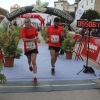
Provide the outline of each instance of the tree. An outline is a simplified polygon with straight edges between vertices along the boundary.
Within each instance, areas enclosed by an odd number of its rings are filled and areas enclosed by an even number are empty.
[[[100,15],[97,11],[89,9],[90,10],[85,11],[82,16],[81,19],[85,19],[90,20],[99,19],[100,17]]]

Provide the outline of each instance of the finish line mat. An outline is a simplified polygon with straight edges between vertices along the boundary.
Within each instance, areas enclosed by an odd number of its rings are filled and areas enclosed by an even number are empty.
[[[62,80],[64,81],[40,81],[36,83],[30,82],[9,82],[5,85],[0,85],[0,93],[21,93],[36,92],[45,92],[60,91],[64,91],[77,90],[81,90],[96,89],[100,89],[100,86],[92,81],[88,80],[73,81],[73,80],[68,81],[64,80],[66,81]]]

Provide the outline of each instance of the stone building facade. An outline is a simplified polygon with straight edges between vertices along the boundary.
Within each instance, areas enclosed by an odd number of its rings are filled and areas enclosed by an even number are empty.
[[[54,8],[56,8],[62,10],[69,11],[70,12],[74,12],[75,10],[75,5],[73,4],[68,4],[70,3],[66,0],[57,0],[59,1],[55,1],[54,4]]]
[[[85,10],[89,10],[90,9],[95,10],[100,13],[100,0],[75,0],[75,2],[78,2],[78,6],[81,7],[85,8],[83,9]]]
[[[21,7],[17,4],[14,5],[10,7],[10,12],[11,12]]]
[[[100,13],[100,0],[95,0],[95,2],[94,9]]]

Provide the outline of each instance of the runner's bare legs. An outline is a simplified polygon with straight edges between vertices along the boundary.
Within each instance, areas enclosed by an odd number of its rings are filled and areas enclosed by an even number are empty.
[[[31,63],[31,55],[27,56],[29,67],[30,71],[34,71],[33,70]]]
[[[37,71],[37,67],[36,60],[37,54],[32,53],[31,57],[33,68],[34,77],[36,77]]]
[[[54,51],[56,50],[50,50],[51,60],[51,64],[52,68],[51,71],[52,69],[51,74],[54,75],[55,74],[55,70],[54,67],[55,69],[55,64],[57,60],[58,54],[59,53]]]

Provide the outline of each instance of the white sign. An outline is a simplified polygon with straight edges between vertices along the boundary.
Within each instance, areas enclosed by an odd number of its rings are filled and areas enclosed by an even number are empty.
[[[75,31],[76,32],[78,32],[82,29],[80,28],[75,27],[77,26],[77,20],[81,18],[84,12],[84,10],[81,6],[81,8],[78,8],[76,11],[75,16],[75,20],[70,24],[71,26]]]
[[[33,42],[26,42],[26,49],[28,50],[32,50],[36,48],[35,43]]]
[[[57,35],[51,35],[51,42],[56,43],[60,42],[59,41],[59,36]]]
[[[78,8],[76,11],[75,16],[75,20],[77,20],[81,18],[84,12],[84,10],[81,6],[81,8]]]

